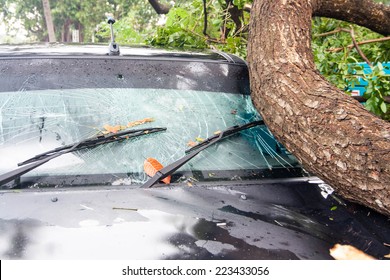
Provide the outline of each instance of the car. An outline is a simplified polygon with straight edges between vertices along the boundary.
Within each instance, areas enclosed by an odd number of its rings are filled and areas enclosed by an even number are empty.
[[[389,253],[390,234],[389,219],[379,213],[338,197],[331,187],[306,170],[272,135],[252,103],[247,63],[236,56],[216,51],[183,51],[115,46],[117,53],[102,45],[53,45],[0,46],[0,259],[221,259],[332,259],[329,250],[336,244],[349,244],[381,260]]]

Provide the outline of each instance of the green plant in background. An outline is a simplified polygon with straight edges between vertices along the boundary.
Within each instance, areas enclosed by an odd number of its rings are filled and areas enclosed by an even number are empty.
[[[390,61],[390,40],[386,41],[360,45],[359,47],[366,57],[366,59],[372,63],[370,74],[364,74],[362,66],[357,62],[365,62],[352,43],[351,33],[346,31],[353,29],[353,33],[357,42],[369,40],[375,40],[384,37],[363,27],[332,19],[324,18],[317,18],[313,20],[313,34],[312,46],[315,62],[318,69],[327,80],[350,95],[350,86],[358,85],[362,80],[367,82],[366,91],[364,97],[368,100],[364,104],[367,109],[378,116],[386,120],[390,120],[390,111],[389,105],[385,101],[386,96],[390,96],[390,76],[385,74],[382,62]]]
[[[192,48],[199,49],[203,49],[208,47],[205,38],[201,35],[203,26],[199,24],[202,20],[201,9],[197,6],[200,1],[196,1],[185,6],[187,8],[179,7],[175,7],[170,10],[167,16],[166,23],[162,26],[157,27],[157,31],[153,37],[148,41],[151,45],[168,47],[192,49]]]
[[[244,5],[253,2],[246,0],[236,0],[232,1],[220,0],[206,0],[207,28],[204,30],[205,22],[205,15],[204,11],[203,0],[195,0],[190,2],[180,2],[168,12],[165,26],[157,27],[157,33],[147,41],[152,45],[179,48],[193,48],[198,49],[211,48],[235,54],[244,58],[246,57],[247,33],[249,21],[249,13],[245,13],[240,9]],[[233,19],[232,12],[237,17]]]
[[[370,74],[366,74],[362,73],[363,78],[368,84],[366,88],[366,91],[363,96],[367,99],[366,104],[366,108],[370,111],[386,120],[390,120],[390,104],[385,102],[385,97],[390,95],[390,74],[385,74],[383,65],[379,62],[372,68],[372,72]]]
[[[145,38],[138,32],[132,28],[131,19],[126,17],[120,20],[116,21],[115,26],[115,41],[121,44],[131,45],[138,44],[143,44]],[[101,22],[98,26],[95,36],[98,42],[108,42],[111,37],[110,26],[105,22]]]
[[[385,102],[385,97],[390,95],[389,88],[389,76],[384,73],[381,62],[390,61],[390,40],[373,44],[360,45],[360,49],[374,65],[370,74],[364,74],[360,63],[365,61],[354,47],[350,47],[352,43],[351,33],[358,42],[369,40],[377,40],[382,36],[368,29],[337,20],[324,18],[314,18],[313,23],[313,34],[312,47],[316,66],[328,81],[349,94],[351,85],[359,84],[363,80],[367,82],[365,97],[367,101],[365,105],[367,109],[380,117],[389,120],[390,116],[389,104]],[[167,16],[167,20],[165,25],[157,28],[157,32],[148,41],[151,45],[178,48],[193,48],[198,49],[211,48],[230,53],[246,58],[249,17],[249,13],[241,11],[245,6],[253,1],[239,0],[230,1],[222,0],[207,0],[207,28],[204,35],[204,19],[203,0],[196,0],[191,2],[182,2],[171,9]],[[239,20],[233,18],[232,6],[240,10]],[[317,36],[328,32],[335,32],[326,36]],[[353,29],[353,33],[345,32]],[[336,33],[335,30],[345,30]]]
[[[155,34],[156,27],[159,17],[155,12],[152,7],[148,4],[146,0],[133,0],[128,10],[115,14],[114,12],[113,15],[116,20],[114,27],[115,33],[115,41],[122,45],[142,45],[147,44],[147,39]],[[110,28],[102,13],[101,21],[95,28],[94,36],[97,42],[105,43],[109,41],[111,37],[110,32]]]

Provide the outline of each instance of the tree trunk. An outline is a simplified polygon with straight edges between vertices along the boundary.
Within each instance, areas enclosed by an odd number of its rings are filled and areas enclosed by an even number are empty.
[[[52,43],[56,42],[56,38],[55,36],[53,20],[52,19],[50,5],[49,0],[42,0],[43,7],[45,20],[48,32],[49,40],[50,43]]]
[[[71,34],[72,35],[70,31],[70,27],[72,23],[72,21],[68,18],[67,18],[64,23],[62,29],[62,42],[72,42]]]
[[[377,26],[376,31],[389,35],[389,7],[374,4],[370,1],[340,0],[256,0],[252,9],[248,53],[248,59],[250,71],[252,97],[255,105],[263,117],[266,123],[277,139],[302,162],[305,168],[318,176],[333,187],[339,194],[348,199],[365,205],[390,216],[390,124],[376,117],[367,111],[357,102],[327,82],[315,69],[311,47],[311,23],[312,15],[324,15],[363,24],[362,13],[373,22],[380,22],[384,29],[375,23],[369,27]],[[370,8],[371,10],[359,11],[355,8]],[[375,15],[369,15],[370,11]]]

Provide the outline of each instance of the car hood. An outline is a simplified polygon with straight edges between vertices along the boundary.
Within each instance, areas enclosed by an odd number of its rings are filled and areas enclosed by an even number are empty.
[[[213,184],[193,186],[172,186],[149,189],[123,187],[79,188],[41,190],[37,189],[6,191],[0,192],[0,259],[330,259],[329,250],[335,243],[351,244],[379,259],[390,252],[386,245],[390,240],[389,222],[386,217],[362,207],[349,203],[344,206],[331,197],[325,199],[316,183],[309,183],[307,179],[245,183]]]

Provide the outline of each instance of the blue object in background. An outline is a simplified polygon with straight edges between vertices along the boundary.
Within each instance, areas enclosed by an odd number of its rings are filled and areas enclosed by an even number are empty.
[[[368,84],[365,80],[359,77],[358,79],[358,83],[357,83],[354,85],[349,84],[351,85],[347,88],[351,91],[351,96],[363,96],[364,92],[366,91],[366,87]],[[363,67],[363,69],[362,69],[364,74],[369,74],[371,73],[371,69],[369,65],[366,63],[357,63],[352,65],[359,65]],[[386,62],[382,64],[384,68],[385,69],[383,69],[385,73],[390,75],[390,62]]]

